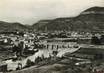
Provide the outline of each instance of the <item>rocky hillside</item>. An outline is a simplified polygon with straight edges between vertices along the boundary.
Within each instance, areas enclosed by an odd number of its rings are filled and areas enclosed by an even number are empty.
[[[35,31],[36,28],[37,32],[39,30],[44,30],[45,32],[45,26],[48,25],[49,22],[51,22],[51,20],[41,20],[36,23],[32,25],[32,27]]]
[[[104,32],[104,7],[94,7],[90,8],[86,10],[81,13],[79,13],[81,14],[77,16],[72,18],[59,18],[49,21],[46,23],[41,23],[39,22],[33,25],[35,29],[37,29],[39,32],[39,30],[46,31],[56,31],[54,30],[58,31],[62,30],[71,31],[69,30],[76,31],[102,31],[103,30]],[[38,26],[39,28],[36,27]]]
[[[85,29],[93,31],[99,31],[103,30],[104,32],[104,7],[93,7],[91,8],[90,8],[81,13],[80,15],[75,18],[75,22],[77,26],[78,24],[80,27],[80,28],[85,30]]]

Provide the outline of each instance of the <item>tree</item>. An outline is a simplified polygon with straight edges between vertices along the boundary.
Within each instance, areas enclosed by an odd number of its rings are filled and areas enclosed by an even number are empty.
[[[91,38],[91,44],[98,45],[102,44],[101,43],[100,39],[98,37],[94,36]]]
[[[104,59],[103,54],[96,54],[94,57],[95,60],[103,59],[103,57]]]
[[[104,35],[101,35],[101,39],[100,37],[101,44],[104,44]]]
[[[30,67],[30,66],[34,65],[34,64],[29,58],[26,63],[26,67]]]

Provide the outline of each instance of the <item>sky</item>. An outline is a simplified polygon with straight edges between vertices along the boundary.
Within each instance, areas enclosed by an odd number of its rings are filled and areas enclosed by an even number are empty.
[[[95,6],[99,6],[104,7],[104,0],[0,0],[0,21],[13,22],[19,22],[23,24],[29,25],[33,25],[31,24],[35,23],[40,20],[47,19],[52,19],[60,17],[71,17],[79,15],[80,13],[88,8]]]

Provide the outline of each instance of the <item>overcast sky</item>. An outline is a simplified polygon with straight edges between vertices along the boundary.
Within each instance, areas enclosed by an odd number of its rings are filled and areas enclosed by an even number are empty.
[[[24,24],[28,24],[30,25],[36,22],[41,19],[52,19],[58,17],[69,17],[78,15],[79,13],[90,7],[97,6],[104,6],[104,0],[0,0],[0,21],[15,22],[19,22]]]

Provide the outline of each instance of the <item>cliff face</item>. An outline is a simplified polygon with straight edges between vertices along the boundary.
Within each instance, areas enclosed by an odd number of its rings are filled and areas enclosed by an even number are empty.
[[[104,14],[104,7],[93,7],[91,8],[90,8],[81,13],[81,15],[84,14],[82,15],[91,14]]]

